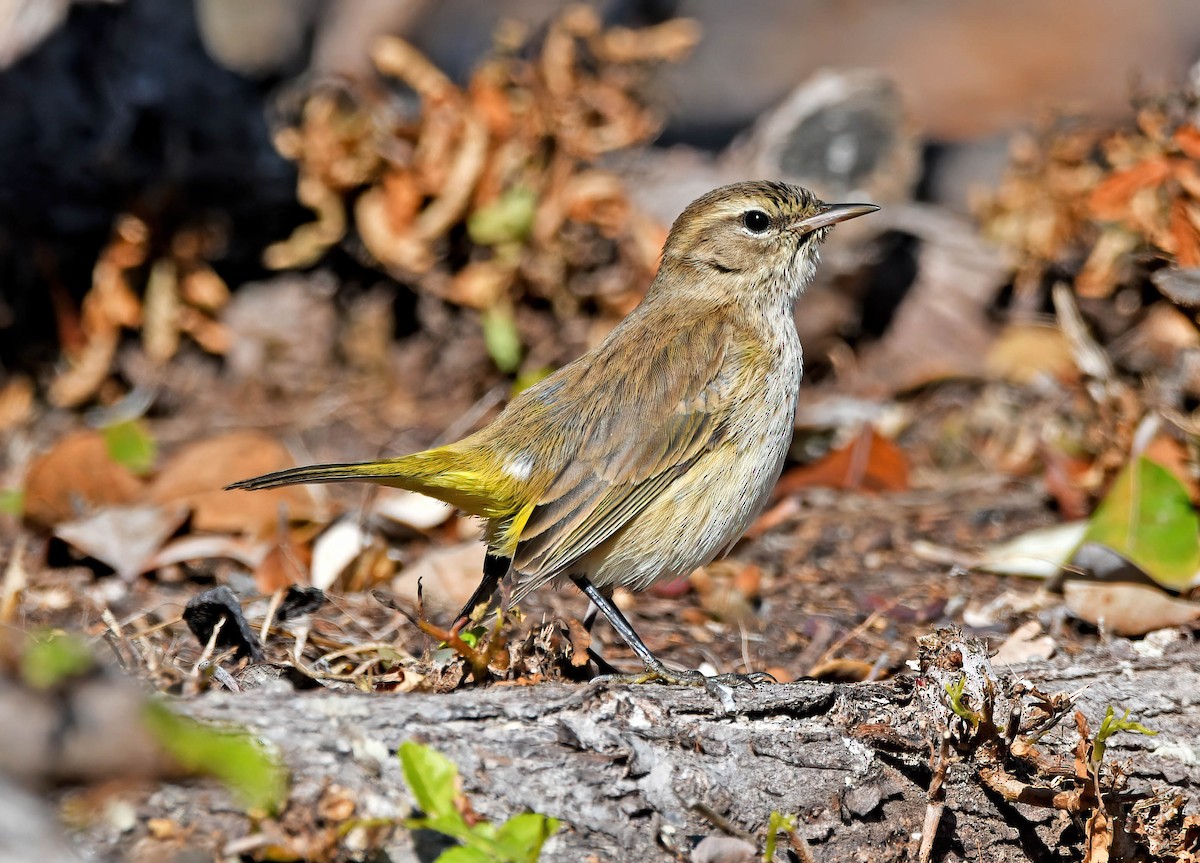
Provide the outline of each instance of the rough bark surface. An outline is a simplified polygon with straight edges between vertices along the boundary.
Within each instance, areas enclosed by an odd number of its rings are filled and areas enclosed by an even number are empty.
[[[319,801],[333,785],[356,801],[356,817],[402,818],[412,806],[394,751],[402,741],[418,738],[457,762],[474,810],[495,821],[528,809],[560,818],[565,826],[545,847],[543,861],[685,861],[699,837],[721,832],[695,806],[700,803],[749,833],[762,829],[771,810],[794,812],[818,861],[916,859],[937,739],[946,721],[927,694],[935,679],[917,676],[883,684],[829,685],[807,682],[731,690],[722,697],[706,691],[654,686],[542,685],[461,691],[450,695],[378,695],[256,690],[236,694],[212,693],[182,706],[193,717],[242,724],[280,748],[293,772],[291,819],[320,809]],[[1123,733],[1113,739],[1105,761],[1128,760],[1130,792],[1175,785],[1193,813],[1200,776],[1200,646],[1180,641],[1159,649],[1119,641],[1104,652],[1001,670],[999,678],[1016,675],[1046,691],[1078,692],[1077,707],[1096,729],[1107,705],[1130,709],[1138,720],[1161,732],[1155,738]],[[1084,818],[1008,802],[981,786],[970,763],[952,759],[945,781],[946,805],[934,849],[933,860],[1024,860],[1081,859]],[[170,816],[233,841],[251,831],[247,823],[228,809],[205,828],[197,807],[219,807],[222,794],[202,785],[166,785],[147,800],[141,816]],[[391,861],[433,860],[437,852],[416,848],[409,832],[397,828],[386,846]],[[1069,719],[1039,743],[1070,758],[1077,737]],[[91,833],[92,850],[103,853],[104,837]]]

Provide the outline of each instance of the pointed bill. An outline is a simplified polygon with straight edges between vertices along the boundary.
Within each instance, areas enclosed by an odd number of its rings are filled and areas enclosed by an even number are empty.
[[[847,220],[878,211],[880,209],[877,205],[865,203],[841,203],[837,204],[826,204],[815,214],[793,223],[789,228],[802,233],[807,233]]]

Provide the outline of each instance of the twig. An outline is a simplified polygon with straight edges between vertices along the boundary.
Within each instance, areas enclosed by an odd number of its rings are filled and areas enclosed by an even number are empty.
[[[948,766],[949,756],[950,733],[947,729],[941,735],[938,754],[928,792],[928,803],[922,828],[921,841],[918,853],[918,863],[927,863],[931,858],[935,840],[945,808],[944,782]]]
[[[285,591],[282,589],[277,589],[272,595],[265,614],[260,631],[260,639],[265,646],[273,619],[281,603]]]
[[[735,825],[724,816],[717,812],[704,802],[698,800],[684,801],[687,806],[715,827],[728,835],[732,836],[757,846],[757,839],[753,836]]]

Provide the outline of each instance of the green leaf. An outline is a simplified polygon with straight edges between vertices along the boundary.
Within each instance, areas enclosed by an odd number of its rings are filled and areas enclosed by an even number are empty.
[[[246,732],[218,729],[189,718],[176,715],[159,702],[149,703],[144,713],[146,725],[159,744],[186,770],[214,776],[226,786],[247,810],[275,813],[286,799],[288,782],[287,771],[277,758],[268,752]]]
[[[502,303],[486,309],[482,314],[482,323],[485,342],[489,355],[499,370],[506,374],[511,374],[519,367],[522,356],[522,346],[511,309]]]
[[[1124,468],[1091,518],[1084,541],[1102,544],[1132,561],[1162,586],[1178,590],[1189,588],[1200,567],[1200,522],[1184,487],[1169,470],[1141,455]]]
[[[435,859],[434,863],[496,863],[496,858],[477,848],[461,845],[447,849]]]
[[[533,190],[525,187],[516,187],[506,191],[492,203],[472,213],[467,220],[468,234],[473,242],[480,245],[493,246],[511,243],[522,243],[528,238],[531,232],[536,211],[537,197]]]
[[[149,473],[153,467],[157,456],[157,443],[141,421],[135,418],[118,422],[104,428],[103,433],[109,457],[114,462],[125,467],[135,474],[142,475]]]
[[[420,810],[431,819],[437,820],[447,816],[457,816],[461,822],[461,814],[455,804],[458,793],[458,771],[453,762],[435,750],[410,740],[401,744],[398,753],[405,779]]]
[[[546,840],[560,828],[560,822],[556,819],[537,813],[525,813],[514,816],[501,825],[496,832],[495,841],[513,863],[536,863]]]
[[[0,514],[7,514],[15,517],[19,517],[23,514],[24,504],[24,495],[22,490],[18,489],[0,489]]]
[[[22,678],[26,684],[34,688],[43,690],[51,688],[68,678],[78,676],[89,670],[93,663],[91,654],[85,643],[76,637],[59,632],[51,632],[31,636],[21,657],[20,669]]]
[[[434,863],[536,863],[546,839],[559,829],[560,823],[555,819],[532,813],[513,817],[498,828],[490,822],[481,821],[472,826],[467,825],[457,804],[460,795],[457,768],[451,761],[435,750],[412,741],[401,743],[398,753],[405,779],[419,808],[426,815],[404,821],[409,828],[430,829],[459,840],[463,844],[443,852]]]

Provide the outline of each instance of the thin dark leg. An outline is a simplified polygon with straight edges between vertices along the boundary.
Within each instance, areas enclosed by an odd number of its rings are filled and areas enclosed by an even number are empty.
[[[589,646],[588,653],[601,675],[620,675],[619,670],[614,667],[593,647]],[[581,622],[586,632],[591,633],[597,617],[599,610],[595,603],[589,602],[588,610]]]
[[[464,618],[469,618],[474,610],[481,604],[490,604],[502,581],[509,571],[511,564],[511,558],[495,555],[489,553],[485,557],[482,579],[469,600],[453,620],[452,625],[457,623]]]
[[[607,595],[598,589],[584,576],[571,576],[572,580],[575,584],[607,619],[617,633],[643,662],[648,672],[658,675],[669,673],[665,667],[652,653],[637,634],[623,614]]]
[[[643,683],[653,681],[661,681],[669,684],[702,685],[708,688],[714,684],[738,685],[745,684],[755,684],[775,680],[768,674],[757,672],[746,675],[738,674],[723,674],[709,679],[698,671],[672,671],[656,658],[636,633],[631,625],[609,596],[596,587],[584,576],[571,576],[572,581],[605,616],[614,629],[643,662],[646,671],[642,674],[626,678],[629,682]]]

